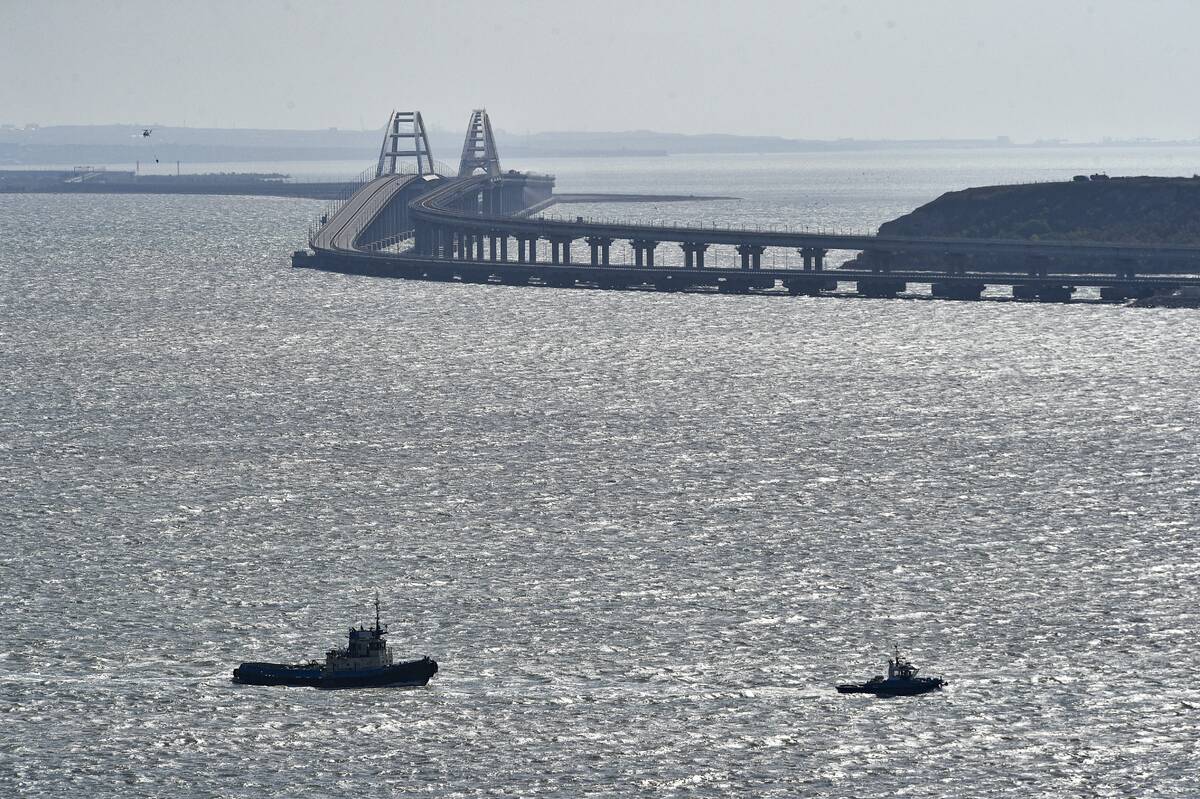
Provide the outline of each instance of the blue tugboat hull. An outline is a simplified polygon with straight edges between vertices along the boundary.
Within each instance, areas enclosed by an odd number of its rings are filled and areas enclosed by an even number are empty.
[[[304,666],[258,662],[245,662],[233,671],[233,682],[242,684],[257,685],[309,686],[316,687],[321,679],[322,671],[319,666]]]
[[[420,660],[406,662],[379,669],[343,672],[326,675],[321,667],[255,662],[242,663],[233,673],[233,682],[241,684],[273,686],[313,687],[321,689],[333,689],[394,686],[399,687],[425,685],[438,670],[437,662],[427,658]]]
[[[860,684],[842,684],[837,686],[838,693],[868,693],[880,697],[910,696],[927,693],[940,689],[946,682],[938,678],[917,678],[905,680],[887,680],[871,681]]]
[[[439,668],[435,660],[427,659],[396,664],[384,669],[337,673],[324,677],[315,687],[326,690],[365,687],[398,687],[425,686]]]

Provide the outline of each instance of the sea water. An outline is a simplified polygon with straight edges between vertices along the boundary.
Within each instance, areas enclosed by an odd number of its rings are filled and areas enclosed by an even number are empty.
[[[1195,646],[1200,617],[1197,312],[1108,306],[750,297],[477,286],[373,279],[289,268],[319,201],[233,197],[0,195],[0,790],[33,797],[500,796],[1195,796],[1200,782]],[[589,208],[629,219],[871,227],[956,187],[1089,174],[1192,174],[1200,148],[1100,148],[1014,151],[926,150],[805,155],[551,160],[504,165],[557,173],[559,190],[722,194],[739,200]],[[442,668],[426,689],[330,692],[231,685],[239,661],[318,658],[369,615],[378,589],[398,657],[434,656]],[[879,674],[894,643],[950,687],[929,696],[893,701],[835,694],[833,684]]]

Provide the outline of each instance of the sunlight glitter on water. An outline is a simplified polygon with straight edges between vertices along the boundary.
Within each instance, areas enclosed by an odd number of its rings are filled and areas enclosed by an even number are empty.
[[[14,265],[4,271],[0,475],[5,492],[0,618],[0,784],[26,796],[321,796],[371,780],[380,793],[436,796],[633,795],[1027,796],[1034,793],[1190,796],[1198,741],[1190,646],[1196,625],[1197,428],[1194,312],[1101,307],[726,297],[525,289],[381,281],[289,269],[286,259],[311,210],[296,201],[211,198],[1,196]],[[365,616],[378,586],[399,653],[435,656],[443,668],[426,690],[332,693],[232,686],[227,674],[239,661],[317,656]],[[909,703],[837,696],[833,684],[878,673],[894,640],[951,687]],[[94,230],[119,230],[98,245]]]

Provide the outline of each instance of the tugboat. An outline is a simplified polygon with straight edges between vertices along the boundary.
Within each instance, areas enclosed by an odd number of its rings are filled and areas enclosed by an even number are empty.
[[[870,693],[880,697],[907,696],[922,694],[939,689],[948,683],[939,677],[916,677],[918,669],[901,656],[897,646],[893,658],[888,660],[888,674],[886,679],[878,675],[863,683],[841,684],[836,686],[838,693]]]
[[[438,670],[438,664],[427,656],[419,660],[396,663],[385,639],[388,630],[380,622],[380,601],[377,593],[375,599],[375,625],[371,629],[350,627],[348,646],[343,649],[332,649],[327,652],[324,665],[315,660],[300,664],[282,664],[259,662],[244,662],[233,671],[233,682],[252,685],[275,685],[315,687],[321,689],[392,686],[424,686]]]

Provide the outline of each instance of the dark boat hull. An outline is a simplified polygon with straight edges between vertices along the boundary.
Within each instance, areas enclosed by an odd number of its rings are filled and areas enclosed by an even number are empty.
[[[888,680],[872,681],[860,684],[845,684],[837,685],[837,691],[842,694],[861,693],[866,693],[881,697],[910,696],[923,694],[938,690],[946,684],[944,680],[937,678],[918,678],[910,680]]]
[[[363,687],[409,687],[426,685],[438,669],[437,663],[431,659],[425,659],[396,664],[384,669],[359,672],[345,672],[324,677],[315,687],[326,690]]]
[[[275,685],[316,687],[320,681],[322,672],[320,666],[303,666],[258,662],[245,662],[233,671],[233,682],[251,685]]]
[[[241,684],[270,686],[313,687],[326,690],[365,687],[404,687],[425,685],[439,669],[435,660],[425,659],[396,664],[382,669],[348,672],[326,675],[320,667],[253,662],[242,663],[233,673],[233,682]]]

